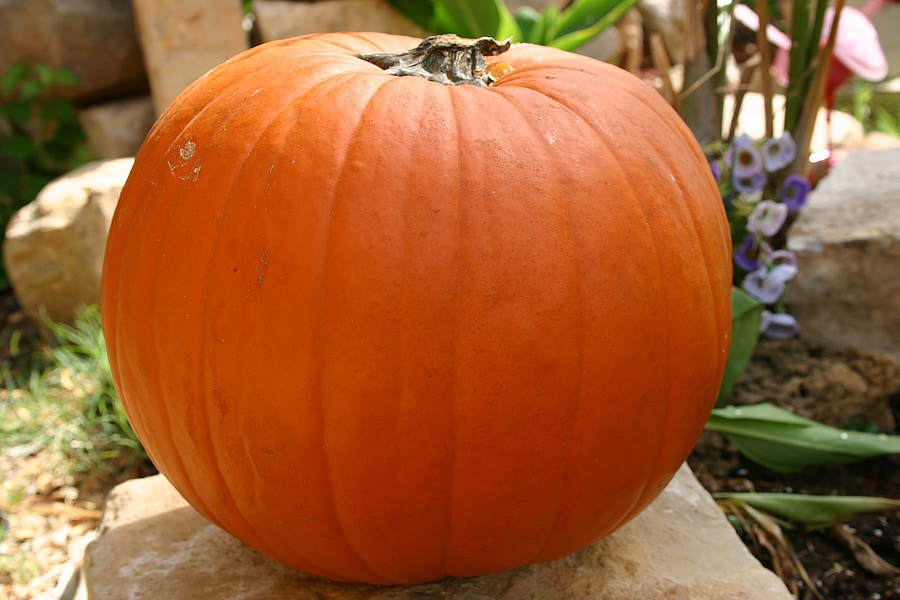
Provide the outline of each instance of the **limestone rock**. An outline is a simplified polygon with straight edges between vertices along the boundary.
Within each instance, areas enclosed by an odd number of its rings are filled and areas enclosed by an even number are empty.
[[[248,40],[242,24],[241,3],[233,0],[132,0],[140,41],[149,75],[151,93],[157,114],[161,113],[181,91],[196,79],[211,69],[247,48]]]
[[[797,254],[799,273],[788,285],[785,301],[800,324],[802,336],[810,341],[832,347],[854,346],[888,352],[900,357],[900,209],[900,148],[884,150],[860,150],[849,153],[816,188],[789,234],[788,247]]]
[[[39,321],[43,308],[53,321],[71,323],[79,306],[99,302],[101,273],[106,240],[110,223],[119,195],[133,163],[131,157],[116,160],[92,162],[49,183],[33,201],[18,211],[9,222],[3,247],[4,263],[15,294],[26,314]]]
[[[73,87],[59,88],[60,96],[79,102],[103,100],[141,92],[147,89],[147,78],[134,25],[131,2],[117,0],[3,0],[0,5],[0,73],[4,73],[17,60],[72,69],[78,76],[81,82]]]
[[[93,155],[99,159],[110,159],[135,156],[139,148],[155,119],[153,104],[149,96],[138,97],[98,104],[78,111],[78,119],[86,135],[88,148]]]
[[[376,31],[421,37],[427,34],[421,29],[394,10],[386,0],[327,0],[311,3],[282,0],[255,1],[254,8],[257,25],[263,42],[317,32],[362,31]]]
[[[99,538],[89,549],[84,573],[91,600],[146,599],[184,600],[207,597],[219,600],[289,598],[296,600],[399,600],[452,598],[456,600],[619,600],[677,598],[728,600],[785,600],[792,598],[780,580],[751,556],[728,522],[685,465],[662,494],[647,510],[613,535],[577,553],[552,562],[522,567],[508,572],[467,579],[449,579],[420,585],[388,587],[341,584],[312,577],[284,566],[247,547],[201,517],[162,476],[126,482],[114,489],[108,500]]]

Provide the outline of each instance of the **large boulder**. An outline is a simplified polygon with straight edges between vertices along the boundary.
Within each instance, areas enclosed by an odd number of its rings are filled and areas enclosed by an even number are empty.
[[[135,28],[131,3],[127,0],[3,0],[0,4],[0,74],[5,73],[18,59],[30,64],[41,64],[72,69],[81,80],[77,85],[58,89],[58,95],[82,104],[116,98],[144,91],[149,85]]]
[[[70,323],[82,305],[99,303],[100,282],[105,245],[112,216],[121,190],[133,164],[133,157],[89,163],[53,181],[43,189],[35,200],[18,211],[8,223],[2,250],[5,266],[15,294],[25,313],[40,322],[44,315],[57,322]]]
[[[861,150],[850,152],[812,192],[809,201],[789,234],[788,247],[797,254],[799,273],[788,285],[785,301],[800,324],[802,336],[812,342],[832,347],[852,346],[889,352],[900,358],[900,206],[900,148],[883,150]]]

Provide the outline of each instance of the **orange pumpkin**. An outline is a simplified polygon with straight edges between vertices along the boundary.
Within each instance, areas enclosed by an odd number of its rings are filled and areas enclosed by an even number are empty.
[[[561,557],[604,537],[636,515],[660,493],[694,445],[716,397],[729,348],[731,263],[729,226],[710,169],[691,133],[655,91],[620,69],[582,56],[531,45],[513,45],[496,68],[480,68],[488,85],[451,85],[417,76],[395,76],[360,54],[401,52],[421,41],[383,34],[324,34],[269,43],[246,51],[200,78],[163,113],[142,146],[118,205],[108,241],[101,306],[114,379],[131,422],[157,467],[200,513],[246,543],[297,569],[338,580],[394,584],[480,574]]]

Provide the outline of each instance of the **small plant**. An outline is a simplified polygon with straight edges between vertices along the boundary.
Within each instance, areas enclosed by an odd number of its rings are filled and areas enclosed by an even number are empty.
[[[553,4],[540,13],[530,7],[523,7],[513,13],[502,0],[389,0],[390,4],[398,11],[427,31],[434,33],[454,33],[463,37],[475,38],[483,36],[491,36],[498,40],[510,38],[515,42],[535,43],[571,51],[582,46],[614,24],[635,4],[637,0],[573,0],[562,10]]]
[[[6,385],[0,392],[0,435],[3,452],[27,456],[42,452],[47,453],[47,468],[59,480],[72,483],[81,478],[104,478],[111,471],[125,471],[146,455],[130,427],[114,390],[100,323],[99,308],[91,305],[80,312],[73,326],[47,323],[59,343],[43,349],[28,377],[17,378],[6,372]]]
[[[787,229],[796,218],[801,208],[806,204],[811,185],[805,177],[795,174],[786,175],[785,170],[794,161],[797,152],[795,144],[789,132],[778,137],[769,139],[760,144],[742,134],[711,165],[716,176],[729,219],[734,246],[735,284],[766,307],[761,314],[760,330],[769,337],[782,339],[794,336],[799,328],[795,319],[785,311],[781,301],[787,282],[797,274],[796,256],[784,248]]]
[[[85,135],[76,117],[73,103],[55,95],[60,86],[71,86],[77,83],[77,77],[71,70],[39,64],[30,65],[20,61],[11,66],[5,73],[0,74],[0,226],[4,231],[8,221],[17,210],[35,198],[40,190],[52,179],[92,159],[85,143]],[[0,271],[0,289],[8,288],[8,282],[4,271]]]

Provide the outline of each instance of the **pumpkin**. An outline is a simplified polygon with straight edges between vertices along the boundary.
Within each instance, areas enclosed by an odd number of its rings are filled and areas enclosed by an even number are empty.
[[[134,429],[157,467],[201,514],[252,547],[294,568],[334,580],[394,584],[482,574],[565,556],[601,538],[633,518],[661,492],[691,450],[715,401],[729,348],[731,247],[724,209],[705,157],[690,132],[657,92],[622,70],[586,57],[538,46],[454,41],[432,53],[416,39],[375,33],[321,34],[267,43],[240,54],[198,79],[162,114],[141,147],[116,209],[108,240],[102,284],[102,316],[114,381]]]

